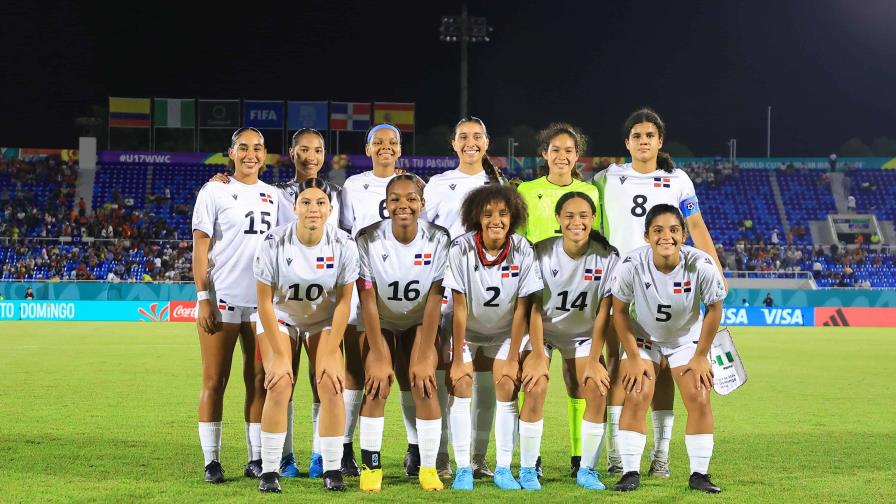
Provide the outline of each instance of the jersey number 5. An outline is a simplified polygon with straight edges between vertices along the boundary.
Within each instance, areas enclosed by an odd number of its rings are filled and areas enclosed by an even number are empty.
[[[667,311],[673,306],[664,304],[657,304],[657,314],[656,321],[661,322],[667,322],[671,320],[672,316],[671,312]]]

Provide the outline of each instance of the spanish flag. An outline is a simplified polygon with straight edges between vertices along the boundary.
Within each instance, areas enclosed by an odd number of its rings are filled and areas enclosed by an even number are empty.
[[[402,132],[415,132],[415,103],[409,103],[374,102],[374,123],[389,123],[394,125]]]
[[[151,124],[151,102],[149,98],[129,98],[109,97],[109,127],[116,127],[149,128]]]

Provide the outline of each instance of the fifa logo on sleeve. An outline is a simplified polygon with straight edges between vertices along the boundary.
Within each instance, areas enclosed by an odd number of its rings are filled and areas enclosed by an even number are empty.
[[[592,268],[587,268],[584,270],[583,281],[600,281],[602,277],[602,269],[600,268],[590,269]]]
[[[417,253],[414,256],[413,266],[418,266],[431,265],[432,253]]]
[[[673,294],[678,294],[687,293],[691,292],[691,281],[685,281],[683,282],[673,282]]]
[[[520,272],[520,266],[516,265],[508,265],[504,266],[501,266],[501,278],[504,279],[513,277],[514,278],[519,276]]]

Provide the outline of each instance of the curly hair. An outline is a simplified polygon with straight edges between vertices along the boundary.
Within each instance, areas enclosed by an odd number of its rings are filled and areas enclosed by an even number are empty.
[[[461,221],[467,231],[482,231],[480,218],[486,207],[495,201],[504,203],[510,213],[510,228],[508,234],[524,226],[528,216],[527,205],[515,188],[494,184],[490,184],[476,189],[468,194],[461,207]]]

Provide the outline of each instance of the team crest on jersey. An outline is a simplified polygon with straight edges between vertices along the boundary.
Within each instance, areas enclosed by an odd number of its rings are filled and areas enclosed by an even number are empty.
[[[456,184],[449,184],[449,187],[452,191],[455,190],[456,186]]]
[[[518,277],[520,273],[520,266],[516,265],[506,265],[501,267],[501,278],[503,279],[515,277]]]
[[[590,269],[592,268],[586,268],[584,272],[583,280],[588,281],[600,281],[602,277],[602,269],[600,268]]]
[[[269,194],[268,194],[261,192],[263,193],[259,193],[261,201],[269,203],[273,205],[274,201],[273,197]]]
[[[620,185],[624,184],[628,177],[624,175],[619,177],[620,183]]]
[[[667,177],[654,177],[654,188],[671,188],[671,179]]]
[[[552,269],[553,278],[554,277],[556,277],[559,271],[559,270],[555,268],[556,269]]]
[[[419,266],[430,265],[432,258],[432,253],[417,253],[414,256],[413,266]]]
[[[316,259],[316,269],[320,270],[323,269],[333,269],[335,266],[335,258],[332,256],[318,256]]]
[[[238,195],[236,194],[231,194],[232,198],[236,201],[238,199]]]
[[[292,262],[292,258],[287,258],[286,261],[288,266],[290,266]]]
[[[382,254],[382,256],[381,256],[383,261],[386,261],[388,257],[388,254]]]
[[[685,281],[683,282],[673,282],[673,293],[676,294],[688,293],[691,292],[691,281]]]

